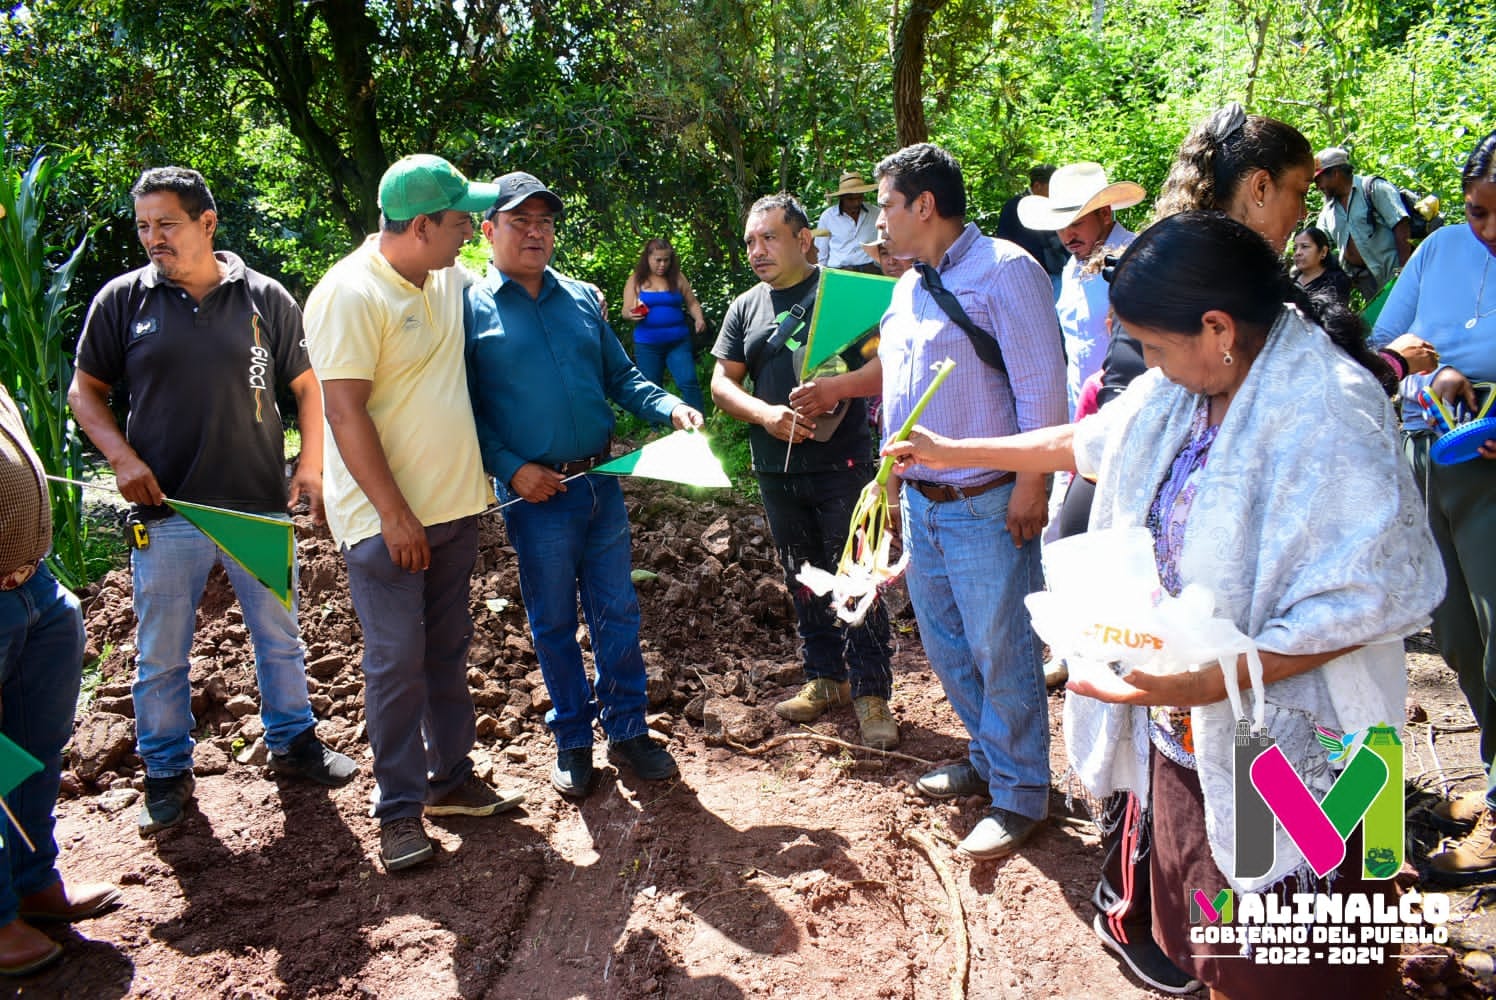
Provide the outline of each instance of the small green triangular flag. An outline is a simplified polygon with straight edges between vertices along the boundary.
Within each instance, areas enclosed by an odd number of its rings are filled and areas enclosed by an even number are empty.
[[[822,268],[815,310],[805,349],[800,377],[802,381],[823,362],[844,350],[869,332],[875,332],[891,301],[896,279],[859,272]]]
[[[292,608],[292,573],[294,554],[294,526],[288,520],[169,499],[165,502],[210,538],[227,554],[272,591],[288,610]]]
[[[0,732],[0,796],[7,795],[33,774],[40,772],[44,766],[40,761],[4,734]]]
[[[701,487],[730,487],[731,483],[718,459],[709,448],[706,433],[678,430],[638,450],[595,467],[592,472],[621,476],[637,476]]]
[[[1396,282],[1395,278],[1387,282],[1387,283],[1373,300],[1362,310],[1361,317],[1368,327],[1373,327],[1386,303]]]

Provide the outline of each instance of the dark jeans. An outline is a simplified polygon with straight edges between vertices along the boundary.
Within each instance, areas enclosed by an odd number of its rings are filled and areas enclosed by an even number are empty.
[[[351,597],[364,633],[365,718],[380,797],[374,813],[381,822],[421,815],[424,803],[437,800],[465,782],[473,769],[469,756],[475,741],[475,714],[467,679],[467,656],[474,629],[469,609],[469,581],[476,561],[478,533],[476,516],[426,527],[432,557],[427,571],[411,573],[395,565],[380,534],[344,549]]]
[[[877,600],[862,623],[854,627],[843,627],[826,597],[818,597],[794,578],[805,562],[834,573],[844,547],[859,494],[877,471],[870,461],[845,468],[803,473],[756,473],[769,523],[796,609],[806,679],[829,678],[839,682],[850,678],[853,698],[870,695],[887,699],[891,696],[892,677],[890,663],[889,622],[884,602]]]
[[[632,557],[628,517],[619,480],[609,475],[587,475],[567,483],[565,491],[539,503],[520,501],[502,510],[509,538],[518,558],[521,589],[537,658],[554,707],[545,717],[561,751],[589,747],[593,743],[592,721],[597,716],[609,741],[619,742],[646,734],[646,674],[639,643],[640,611],[631,577]],[[592,642],[597,683],[590,684],[577,637],[579,596]],[[516,495],[500,485],[500,501],[512,500]]]
[[[0,592],[0,702],[3,706],[3,733],[42,763],[42,771],[32,774],[5,795],[6,802],[37,848],[34,852],[16,836],[4,816],[0,821],[0,927],[15,919],[20,898],[44,890],[60,879],[54,865],[59,851],[53,835],[55,822],[53,810],[59,789],[63,748],[71,736],[81,677],[85,635],[78,600],[43,567],[26,583],[12,591]]]

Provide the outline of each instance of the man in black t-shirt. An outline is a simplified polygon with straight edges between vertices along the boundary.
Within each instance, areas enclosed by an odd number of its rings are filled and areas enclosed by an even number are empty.
[[[860,625],[842,629],[826,599],[817,597],[794,579],[804,562],[831,571],[839,561],[859,493],[876,473],[864,400],[846,399],[828,414],[823,406],[797,412],[800,361],[812,318],[820,272],[807,258],[813,243],[808,219],[797,199],[781,193],[758,200],[748,213],[744,239],[751,265],[762,282],[738,297],[727,310],[713,354],[717,359],[711,383],[713,402],[727,414],[748,423],[754,470],[797,614],[806,682],[798,694],[776,705],[776,713],[790,721],[811,722],[829,708],[854,703],[864,745],[886,750],[898,745],[899,733],[888,706],[892,682],[887,611],[878,601]],[[861,365],[856,348],[846,351],[838,367]]]
[[[137,233],[151,264],[111,280],[93,299],[78,346],[77,369],[68,397],[79,424],[110,463],[146,539],[132,549],[134,608],[137,619],[137,678],[133,688],[138,752],[146,767],[145,796],[138,828],[144,838],[181,821],[194,789],[191,695],[188,660],[196,621],[196,608],[213,565],[222,564],[233,585],[252,641],[271,771],[336,787],[351,779],[357,768],[349,758],[325,747],[316,737],[296,614],[202,532],[164,504],[167,498],[279,517],[304,497],[321,519],[322,399],[305,351],[300,310],[282,285],[247,268],[238,256],[213,248],[217,209],[200,173],[182,167],[147,169],[133,188]],[[303,451],[288,495],[283,456],[283,429],[275,398],[276,385],[288,385],[297,401]],[[122,433],[107,403],[113,385],[128,384],[126,430]]]

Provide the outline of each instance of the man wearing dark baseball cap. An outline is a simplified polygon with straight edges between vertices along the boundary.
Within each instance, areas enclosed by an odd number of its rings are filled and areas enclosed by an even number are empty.
[[[598,718],[607,737],[610,758],[645,780],[664,780],[679,773],[671,754],[649,736],[644,662],[639,644],[640,611],[633,583],[628,515],[616,477],[586,474],[609,457],[615,403],[643,419],[684,429],[702,427],[702,414],[641,376],[605,319],[593,288],[550,268],[562,200],[530,173],[511,173],[497,179],[498,194],[481,226],[494,257],[486,279],[468,289],[466,300],[466,357],[484,469],[495,477],[510,543],[514,546],[534,648],[554,707],[545,718],[557,741],[558,757],[551,774],[552,787],[565,796],[581,798],[593,788],[593,720]],[[590,633],[597,682],[591,684],[577,639],[579,593]]]
[[[439,156],[407,156],[390,167],[380,183],[381,230],[329,270],[307,300],[306,347],[322,387],[330,435],[324,463],[324,494],[329,525],[347,563],[350,594],[364,632],[365,715],[379,797],[374,813],[380,824],[382,862],[390,872],[431,860],[434,851],[422,825],[422,814],[490,816],[519,804],[520,792],[497,793],[475,774],[469,755],[475,742],[475,714],[465,672],[473,625],[469,610],[469,582],[477,555],[477,518],[493,497],[484,477],[463,362],[463,289],[473,279],[455,260],[474,232],[472,213],[491,207],[500,193],[497,185],[472,183]]]
[[[491,221],[499,212],[511,212],[532,197],[537,197],[547,206],[558,220],[564,215],[564,202],[537,178],[527,172],[513,172],[500,177],[491,185],[484,185],[495,189],[496,193],[491,205],[485,206],[484,218]]]

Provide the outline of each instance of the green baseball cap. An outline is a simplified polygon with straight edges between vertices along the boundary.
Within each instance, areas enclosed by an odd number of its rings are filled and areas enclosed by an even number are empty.
[[[489,208],[499,195],[498,185],[470,182],[451,164],[443,158],[428,154],[415,154],[400,159],[387,170],[381,179],[378,198],[379,206],[384,216],[393,221],[410,220],[420,215],[455,209],[467,212],[477,212]]]

